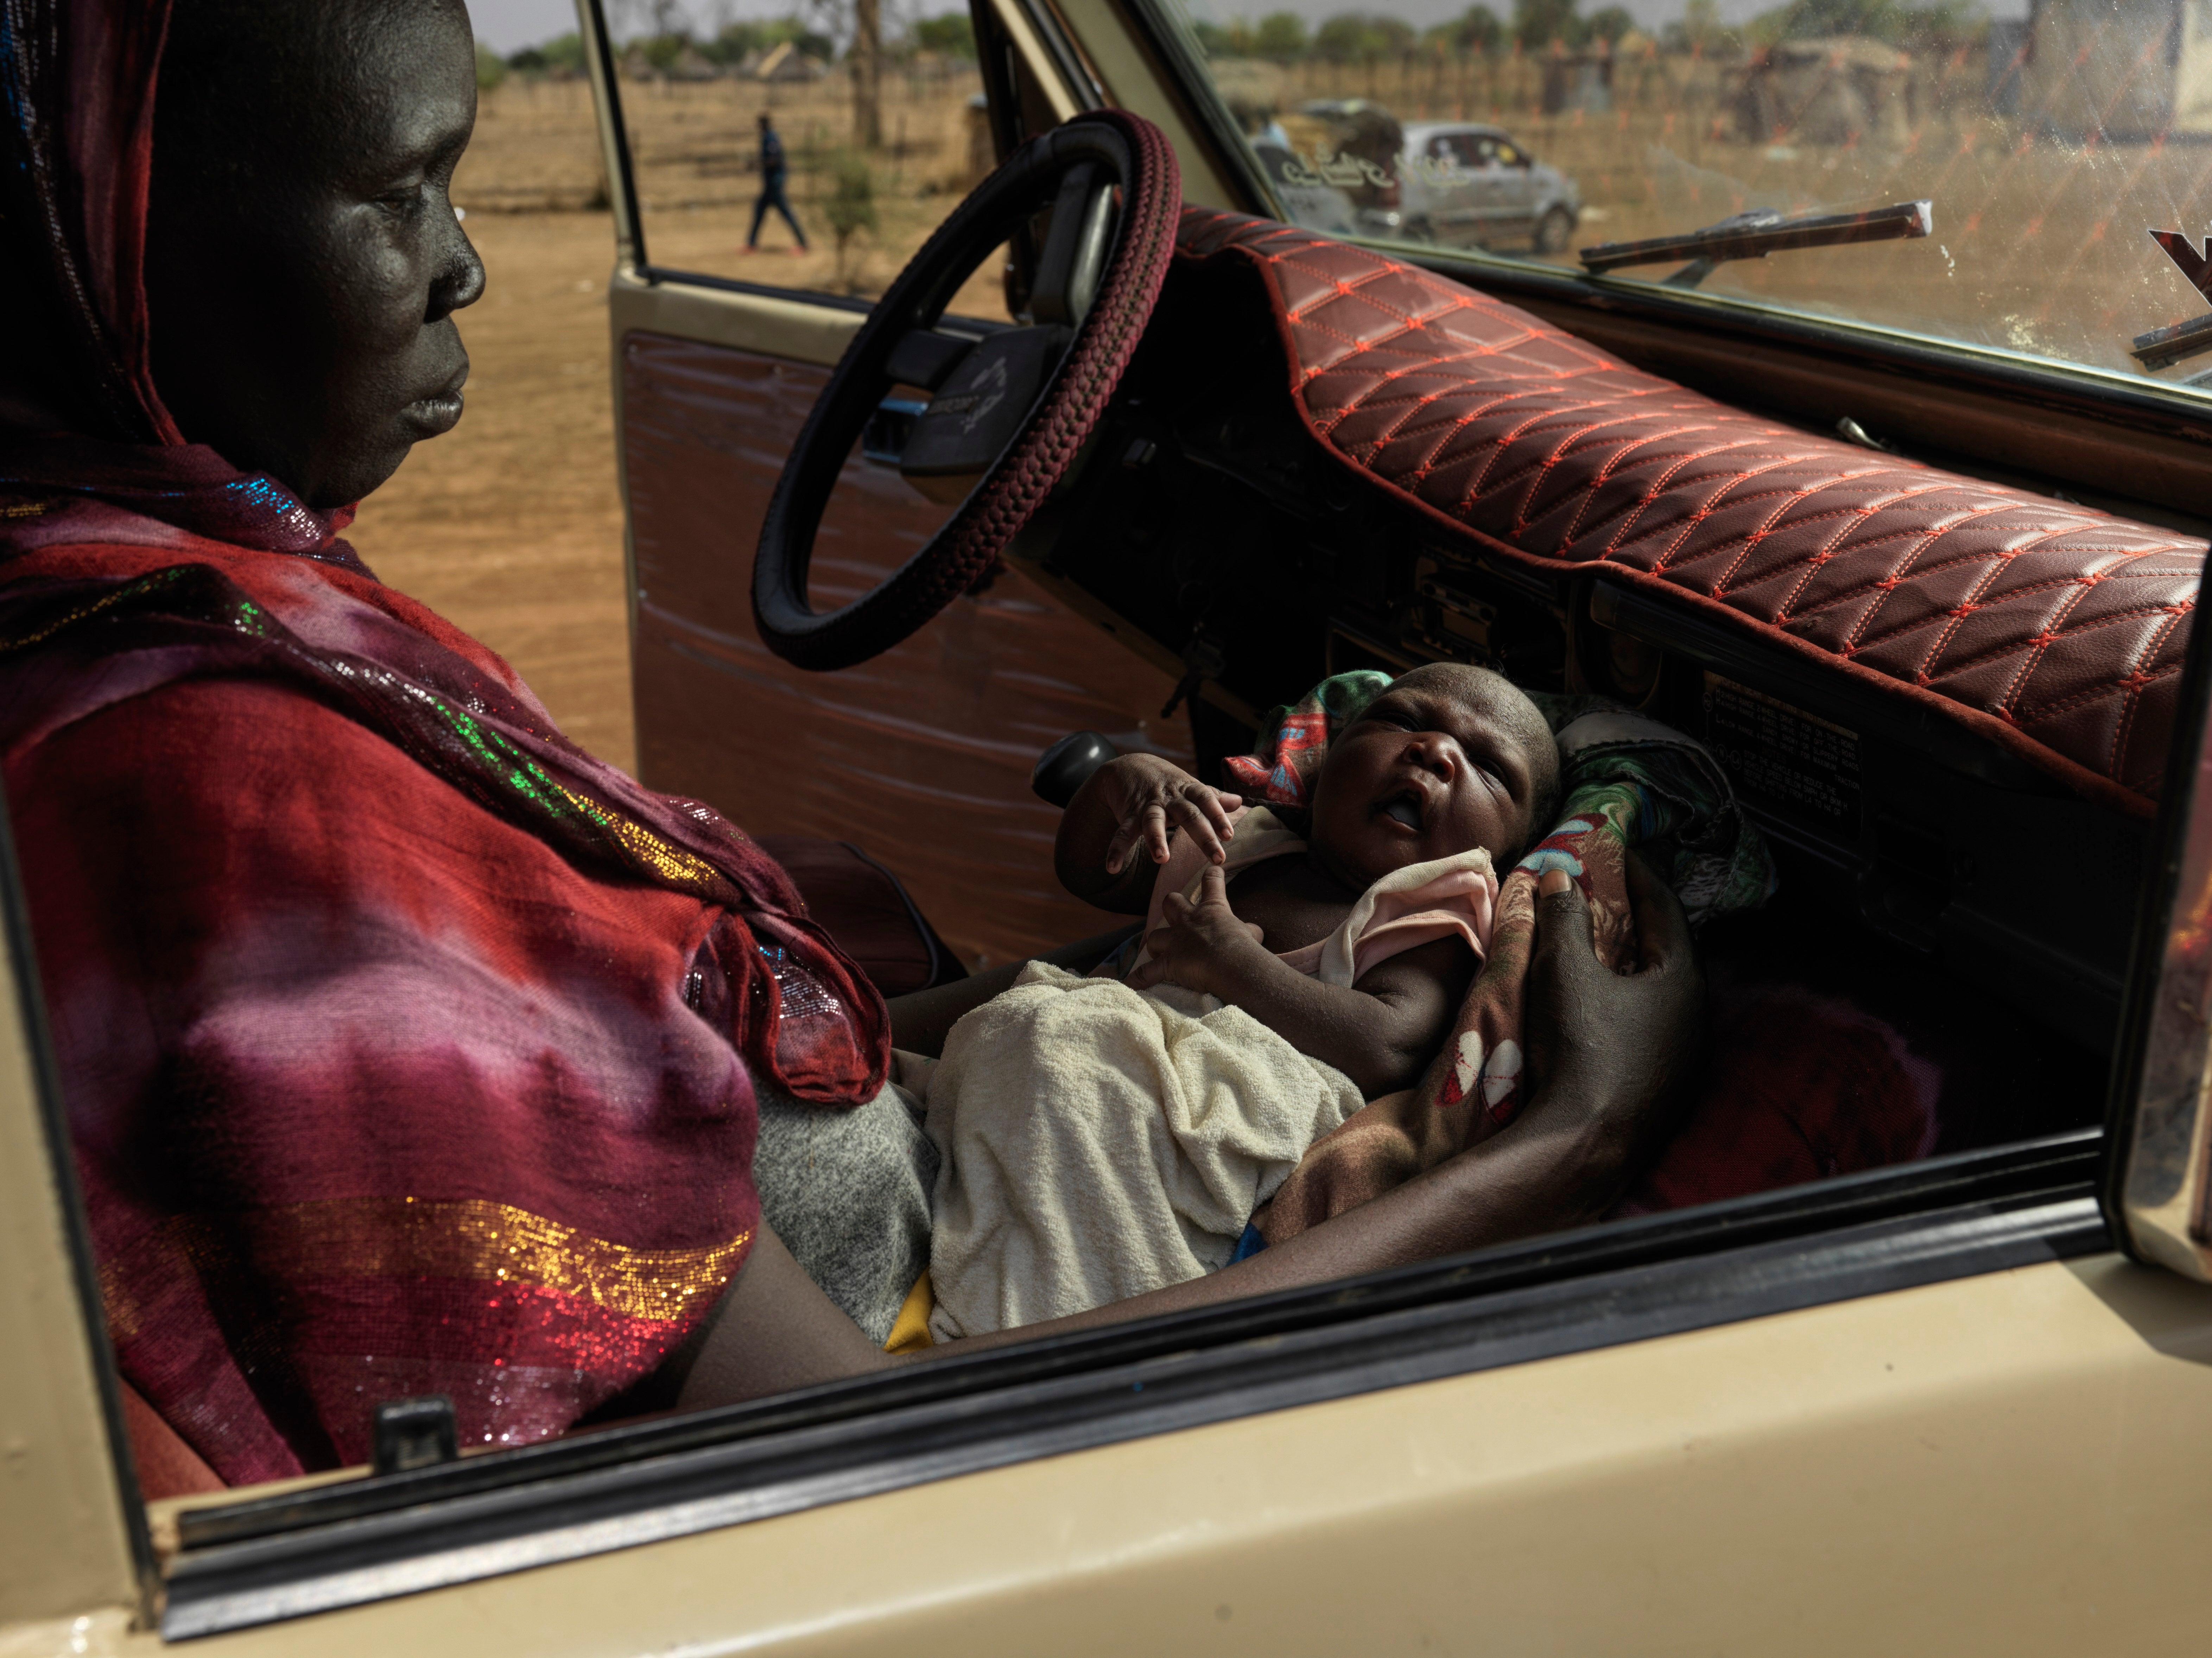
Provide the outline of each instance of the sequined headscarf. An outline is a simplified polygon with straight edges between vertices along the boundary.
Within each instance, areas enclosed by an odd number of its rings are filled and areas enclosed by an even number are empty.
[[[157,68],[167,27],[171,0],[0,0],[0,88],[6,99],[5,163],[0,165],[0,226],[5,226],[4,256],[42,269],[77,353],[76,369],[109,428],[98,435],[137,443],[181,445],[184,440],[154,386],[149,364],[143,262]]]

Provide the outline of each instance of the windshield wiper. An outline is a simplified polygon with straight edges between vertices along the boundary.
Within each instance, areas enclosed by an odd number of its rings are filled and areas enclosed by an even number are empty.
[[[2172,364],[2212,350],[2212,313],[2184,322],[2154,329],[2134,337],[2130,350],[2144,374],[2154,373]],[[2151,229],[2148,233],[2203,299],[2212,300],[2212,238],[2207,238],[2206,253],[2199,254],[2185,232]]]
[[[1666,285],[1693,288],[1724,261],[1763,258],[1772,252],[1929,236],[1932,232],[1932,201],[1921,200],[1858,213],[1790,216],[1771,209],[1752,210],[1690,233],[1633,241],[1603,243],[1582,250],[1579,258],[1588,273],[1597,274],[1627,266],[1686,260],[1689,263],[1663,280]]]

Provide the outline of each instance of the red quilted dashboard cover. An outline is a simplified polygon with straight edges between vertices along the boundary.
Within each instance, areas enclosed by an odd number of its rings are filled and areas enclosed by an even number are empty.
[[[1358,468],[1509,553],[1548,564],[1613,565],[1631,587],[1665,586],[1735,626],[1778,637],[1987,731],[2092,797],[2142,813],[2159,793],[2205,549],[2202,542],[2062,501],[1958,476],[1756,418],[1632,367],[1512,307],[1419,268],[1303,230],[1214,210],[1186,209],[1177,240],[1182,258],[1243,257],[1263,272],[1290,355],[1292,392],[1316,434]]]

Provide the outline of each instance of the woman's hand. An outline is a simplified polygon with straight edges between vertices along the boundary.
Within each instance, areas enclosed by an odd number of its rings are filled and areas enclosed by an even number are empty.
[[[1164,981],[1207,993],[1224,994],[1229,981],[1239,977],[1237,963],[1264,944],[1263,929],[1237,917],[1227,902],[1224,871],[1216,863],[1202,871],[1200,895],[1195,902],[1171,892],[1164,902],[1164,925],[1146,937],[1145,946],[1150,956],[1124,981],[1131,988],[1140,990]]]
[[[1105,852],[1104,867],[1109,873],[1121,874],[1139,846],[1147,848],[1153,864],[1164,864],[1170,857],[1169,829],[1176,827],[1192,837],[1213,865],[1225,861],[1225,843],[1231,835],[1228,812],[1242,803],[1237,796],[1206,786],[1174,765],[1152,755],[1133,754],[1118,757],[1097,772],[1088,786],[1099,788],[1098,804],[1117,824]]]
[[[1592,1177],[1607,1188],[1600,1213],[1659,1149],[1699,1058],[1705,990],[1682,908],[1671,890],[1632,852],[1626,859],[1627,887],[1640,953],[1636,971],[1615,974],[1598,962],[1592,948],[1587,902],[1564,872],[1547,872],[1538,887],[1537,924],[1525,1029],[1530,1092],[1515,1132],[1575,1136],[1591,1160]]]

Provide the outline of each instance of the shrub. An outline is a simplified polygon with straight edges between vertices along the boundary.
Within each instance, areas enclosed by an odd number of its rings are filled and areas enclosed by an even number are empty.
[[[538,45],[522,48],[507,58],[507,69],[518,73],[533,76],[550,75],[564,78],[580,76],[584,72],[584,48],[580,36],[573,32]]]
[[[975,62],[977,55],[971,19],[963,10],[915,21],[909,32],[915,47],[949,58],[969,62]]]
[[[823,206],[835,241],[838,279],[845,279],[848,246],[853,237],[863,229],[873,234],[878,228],[873,172],[863,156],[853,150],[840,150],[832,158],[830,167],[832,188]]]

